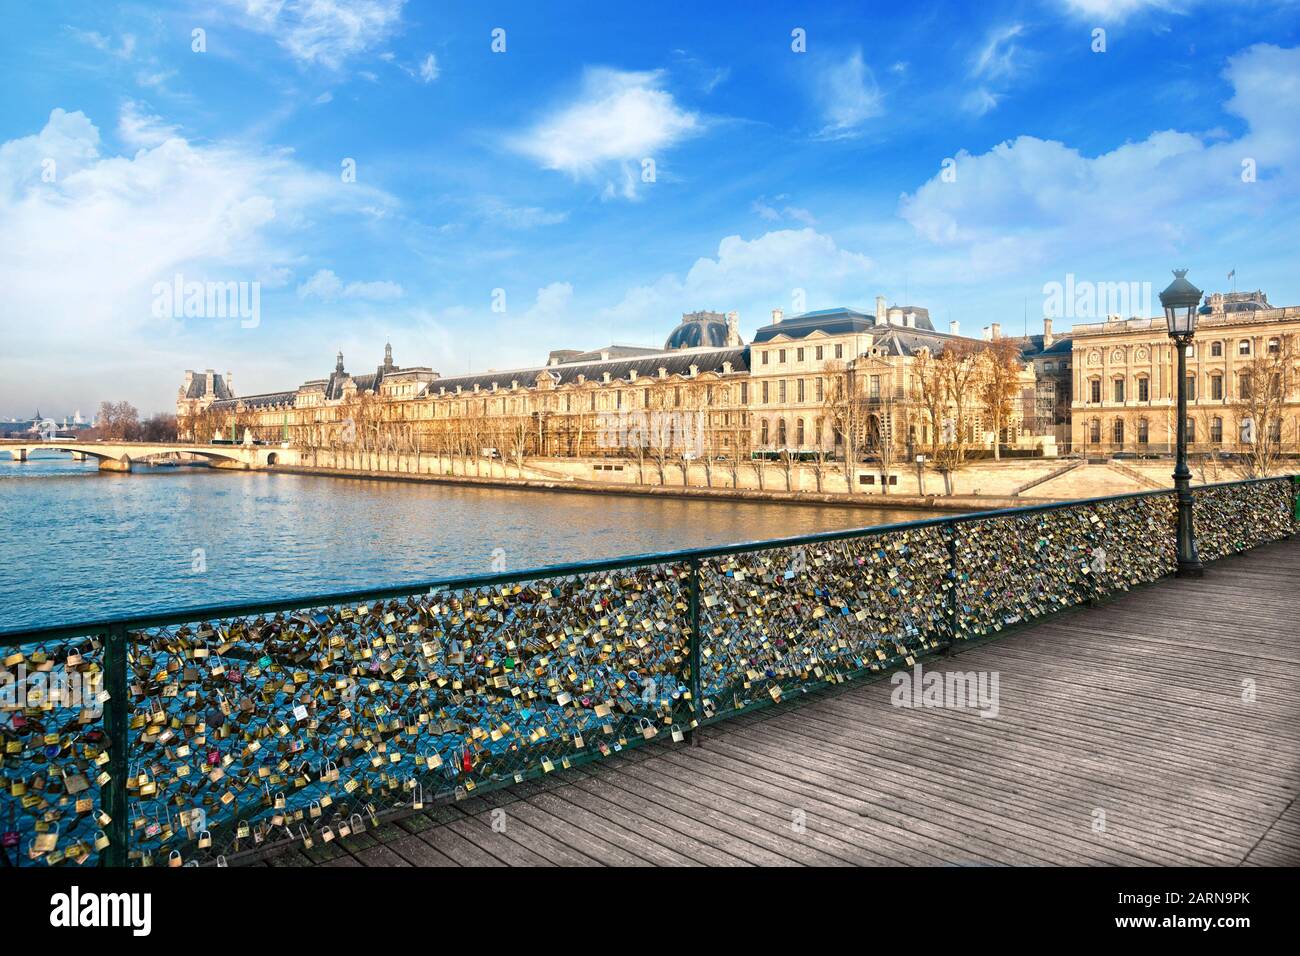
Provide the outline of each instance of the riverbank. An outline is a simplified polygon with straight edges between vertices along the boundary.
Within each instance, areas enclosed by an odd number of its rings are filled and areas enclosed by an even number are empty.
[[[660,498],[705,499],[754,503],[814,506],[829,505],[870,510],[891,509],[964,513],[1046,503],[1057,499],[972,495],[934,496],[828,493],[752,489],[616,484],[576,480],[547,480],[476,476],[445,475],[278,465],[268,470],[274,473],[417,483],[435,483],[467,487],[487,487],[550,492]]]

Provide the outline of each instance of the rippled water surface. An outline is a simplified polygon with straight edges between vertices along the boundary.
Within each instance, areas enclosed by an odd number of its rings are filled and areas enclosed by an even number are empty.
[[[917,519],[926,515],[913,511],[714,502],[454,487],[443,485],[174,468],[131,474],[99,473],[94,465],[64,458],[0,463],[0,630],[202,605],[314,594],[491,571],[493,549],[503,549],[507,568],[516,569]]]

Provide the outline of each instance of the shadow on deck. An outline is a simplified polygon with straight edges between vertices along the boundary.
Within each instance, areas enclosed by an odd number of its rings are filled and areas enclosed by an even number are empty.
[[[1291,539],[1214,563],[1201,581],[1166,580],[1097,608],[1080,608],[945,660],[924,661],[927,670],[988,671],[999,675],[999,714],[991,720],[972,710],[891,707],[891,683],[850,684],[709,727],[702,747],[668,743],[640,748],[487,796],[447,805],[308,851],[294,850],[266,862],[278,866],[569,865],[938,864],[1294,865],[1300,862],[1300,625],[1300,540]]]

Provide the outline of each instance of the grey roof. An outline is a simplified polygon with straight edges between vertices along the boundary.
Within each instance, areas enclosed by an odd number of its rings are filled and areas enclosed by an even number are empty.
[[[531,387],[540,374],[548,374],[557,385],[576,382],[581,375],[588,381],[600,382],[608,371],[611,380],[628,380],[633,370],[642,378],[657,376],[659,367],[665,368],[668,374],[687,375],[694,364],[700,372],[722,372],[724,363],[730,362],[733,373],[749,370],[749,349],[742,347],[719,349],[682,349],[626,358],[583,362],[568,362],[560,365],[534,367],[436,379],[426,386],[425,394],[438,395],[441,389],[453,394],[458,385],[465,392],[472,392],[476,384],[481,391],[491,391],[494,383],[498,389],[508,390],[516,380],[520,387]]]
[[[605,353],[610,359],[627,358],[653,354],[657,354],[662,350],[650,347],[619,345],[612,344],[604,348],[582,352],[575,350],[553,350],[548,357],[548,365],[551,359],[558,358],[560,363],[567,364],[575,362],[601,361]]]
[[[287,404],[292,406],[295,401],[296,391],[281,391],[226,399],[213,402],[210,407],[219,411],[228,410],[232,411],[241,406],[251,409],[259,409]]]
[[[726,346],[728,332],[725,314],[710,312],[697,312],[684,315],[682,320],[669,335],[664,344],[664,350],[706,347],[720,348]]]
[[[873,341],[874,346],[889,355],[913,355],[924,347],[936,352],[943,350],[946,341],[962,337],[923,329],[895,326],[882,326]]]
[[[875,325],[875,317],[851,309],[837,308],[805,313],[764,326],[757,330],[752,340],[753,343],[762,343],[781,335],[796,339],[805,337],[817,330],[831,335],[871,331]]]
[[[1040,334],[1021,337],[1021,357],[1026,360],[1041,356],[1055,356],[1066,355],[1072,352],[1072,337],[1066,336],[1056,337],[1051,346],[1047,348],[1043,347],[1044,336]]]
[[[206,373],[193,375],[185,396],[188,399],[199,399],[207,396],[207,390]],[[228,387],[222,375],[213,373],[213,394],[216,399],[227,399],[232,397],[232,393]]]

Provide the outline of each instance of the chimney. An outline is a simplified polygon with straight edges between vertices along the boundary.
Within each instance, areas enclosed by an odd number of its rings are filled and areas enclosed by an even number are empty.
[[[950,320],[950,334],[954,336],[959,336],[959,322],[956,320]]]
[[[993,323],[991,326],[991,339],[996,340],[1001,338],[1001,328],[1000,323]]]
[[[875,297],[875,306],[876,324],[882,325],[887,323],[886,312],[886,299],[882,294]]]
[[[909,328],[915,328],[916,322],[916,314],[913,312],[908,312],[905,316],[905,326]]]
[[[235,394],[233,388],[233,376],[231,371],[227,370],[225,374],[225,384],[228,394],[233,397]]]
[[[737,347],[742,345],[738,329],[738,323],[739,317],[737,311],[731,311],[726,314],[726,324],[727,330],[726,345],[729,347]]]
[[[984,326],[982,329],[982,336],[983,340],[987,341],[991,339],[991,330],[990,326]]]
[[[1051,347],[1054,341],[1053,328],[1053,319],[1044,317],[1043,322],[1043,348],[1046,349]]]
[[[215,373],[213,369],[207,369],[205,372],[205,389],[204,394],[208,396],[214,396],[214,377]]]
[[[777,308],[771,311],[772,324],[780,324],[783,318],[783,309]]]

